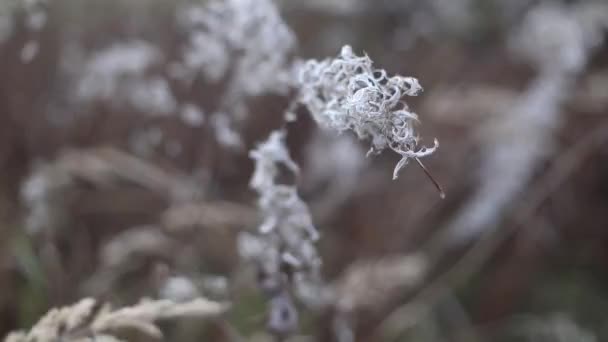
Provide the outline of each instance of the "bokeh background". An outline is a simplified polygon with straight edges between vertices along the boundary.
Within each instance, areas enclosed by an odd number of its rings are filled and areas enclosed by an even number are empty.
[[[290,152],[302,169],[297,187],[322,235],[323,274],[328,283],[339,283],[350,264],[369,260],[371,281],[384,282],[383,261],[397,256],[423,270],[396,291],[382,294],[350,322],[357,341],[600,341],[608,339],[608,121],[608,4],[604,1],[477,0],[381,1],[348,0],[284,1],[276,2],[282,17],[296,39],[275,51],[289,60],[334,57],[346,43],[391,73],[417,77],[426,91],[407,102],[420,118],[419,133],[424,143],[439,139],[440,150],[422,161],[448,195],[442,200],[423,169],[411,163],[394,182],[390,177],[398,156],[388,153],[365,159],[368,143],[319,129],[303,108],[286,130]],[[265,329],[266,304],[235,246],[239,232],[254,229],[259,222],[254,194],[247,186],[254,167],[247,152],[282,124],[282,117],[294,93],[289,88],[265,90],[264,74],[239,74],[242,49],[226,57],[209,45],[196,46],[196,16],[210,1],[112,0],[1,1],[0,11],[0,335],[33,325],[46,311],[90,295],[118,306],[131,305],[143,297],[181,299],[199,295],[233,303],[228,316],[218,320],[167,324],[167,340],[182,341],[271,340]],[[296,339],[336,341],[331,310],[303,310]],[[219,18],[219,25],[251,45],[282,44],[228,18]],[[271,56],[261,54],[246,67],[254,70]],[[234,92],[236,82],[254,90]]]

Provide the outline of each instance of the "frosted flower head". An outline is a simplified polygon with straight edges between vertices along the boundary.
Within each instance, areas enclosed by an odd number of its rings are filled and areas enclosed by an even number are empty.
[[[311,60],[297,66],[299,72],[297,84],[301,91],[299,101],[306,106],[315,120],[323,126],[342,132],[348,130],[354,131],[358,138],[371,140],[371,147],[368,154],[376,154],[387,148],[400,154],[402,158],[395,168],[393,178],[397,178],[399,170],[407,164],[409,158],[420,158],[433,153],[438,146],[437,140],[432,148],[418,147],[419,139],[415,133],[413,124],[418,121],[417,115],[410,111],[406,103],[401,99],[405,96],[415,96],[422,92],[422,88],[416,78],[400,76],[388,76],[385,70],[373,68],[373,63],[369,57],[355,55],[349,45],[343,47],[338,57],[321,61]]]

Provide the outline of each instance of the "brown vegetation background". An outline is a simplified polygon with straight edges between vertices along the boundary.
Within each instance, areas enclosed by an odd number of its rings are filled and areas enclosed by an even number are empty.
[[[331,142],[310,153],[319,128],[304,112],[288,129],[288,146],[303,171],[298,186],[322,234],[320,245],[325,279],[337,280],[354,260],[382,260],[387,257],[428,252],[434,263],[424,281],[402,291],[380,307],[360,315],[355,328],[360,341],[384,340],[376,334],[395,310],[420,302],[414,322],[395,340],[438,341],[528,341],[537,336],[577,336],[579,341],[606,340],[608,297],[608,120],[608,54],[605,31],[559,107],[560,114],[553,130],[537,134],[550,137],[551,145],[542,145],[525,131],[514,140],[499,141],[519,98],[539,75],[539,69],[514,55],[508,47],[510,36],[539,1],[530,1],[505,20],[498,1],[472,1],[465,24],[424,5],[396,5],[390,1],[364,2],[361,10],[331,10],[330,6],[284,1],[280,9],[298,39],[297,56],[311,58],[333,56],[347,43],[371,56],[376,64],[392,72],[418,77],[426,92],[408,103],[421,117],[420,134],[428,144],[437,136],[441,148],[423,162],[444,188],[448,198],[442,201],[421,168],[411,163],[395,182],[390,179],[397,157],[386,152],[354,170],[334,165],[341,152],[330,152]],[[50,308],[67,305],[89,295],[119,306],[136,303],[140,297],[162,297],[167,279],[183,276],[193,280],[202,295],[234,302],[228,317],[203,324],[188,322],[167,326],[168,340],[228,340],[226,331],[233,329],[250,339],[264,331],[264,302],[240,265],[235,243],[238,232],[256,226],[255,197],[247,185],[254,166],[246,153],[278,126],[290,96],[267,95],[246,99],[249,112],[240,131],[245,147],[237,152],[216,142],[211,125],[191,126],[177,119],[177,114],[154,116],[113,105],[111,99],[82,105],[73,101],[68,53],[76,48],[85,58],[114,43],[142,40],[157,46],[171,60],[185,39],[175,27],[176,3],[163,1],[59,1],[49,2],[47,24],[38,32],[27,31],[23,13],[16,14],[14,31],[0,45],[0,335],[30,326]],[[541,149],[521,187],[496,210],[492,226],[466,240],[446,244],[437,241],[485,183],[508,186],[512,179],[499,172],[494,175],[480,171],[493,141],[517,154],[526,154],[527,149]],[[204,108],[215,108],[224,85],[196,80],[190,88],[169,82],[178,101],[194,103]],[[27,228],[37,205],[24,200],[24,188],[34,175],[43,175],[46,183],[44,222],[35,233]],[[332,340],[330,325],[323,315],[304,314],[299,332],[316,340]],[[133,139],[152,129],[162,131],[162,138],[143,155],[134,150]],[[33,60],[24,63],[23,48],[32,38],[40,44]],[[311,170],[325,162],[331,166],[314,178]],[[431,34],[416,33],[423,25],[433,26]],[[519,162],[514,157],[505,162],[505,170]],[[358,142],[358,151],[363,155],[367,145]]]

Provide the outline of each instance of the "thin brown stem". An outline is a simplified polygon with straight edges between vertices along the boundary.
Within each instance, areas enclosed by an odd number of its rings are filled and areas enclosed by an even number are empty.
[[[435,187],[438,191],[441,199],[445,199],[446,195],[442,187],[438,181],[434,178],[430,172],[426,167],[421,161],[418,157],[414,158],[418,164],[422,169],[426,175],[431,181],[434,185]]]

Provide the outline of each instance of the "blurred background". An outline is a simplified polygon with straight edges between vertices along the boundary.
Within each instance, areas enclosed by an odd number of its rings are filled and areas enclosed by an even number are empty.
[[[168,341],[272,340],[265,328],[267,306],[248,267],[239,259],[236,236],[259,225],[255,193],[247,187],[254,165],[247,153],[279,126],[295,91],[277,78],[289,77],[288,64],[301,59],[334,57],[346,43],[359,54],[367,53],[378,68],[419,79],[425,92],[407,102],[420,118],[419,135],[428,146],[437,137],[441,148],[423,162],[448,195],[443,201],[422,169],[412,162],[394,182],[390,177],[398,156],[391,153],[365,158],[368,143],[320,129],[303,108],[298,109],[296,121],[287,125],[287,144],[302,173],[296,184],[322,236],[318,246],[323,260],[323,278],[359,303],[346,319],[336,320],[336,309],[302,307],[294,340],[329,341],[598,341],[608,340],[608,116],[607,1],[476,0],[380,1],[351,0],[277,1],[278,17],[265,12],[266,1],[56,0],[0,1],[0,337],[13,330],[30,328],[49,308],[68,305],[88,295],[123,307],[145,297],[184,300],[200,295],[233,303],[226,317],[205,322],[175,322],[163,327]],[[405,281],[396,279],[394,270],[406,271]],[[366,265],[358,278],[353,267]],[[395,281],[389,292],[383,286]]]

